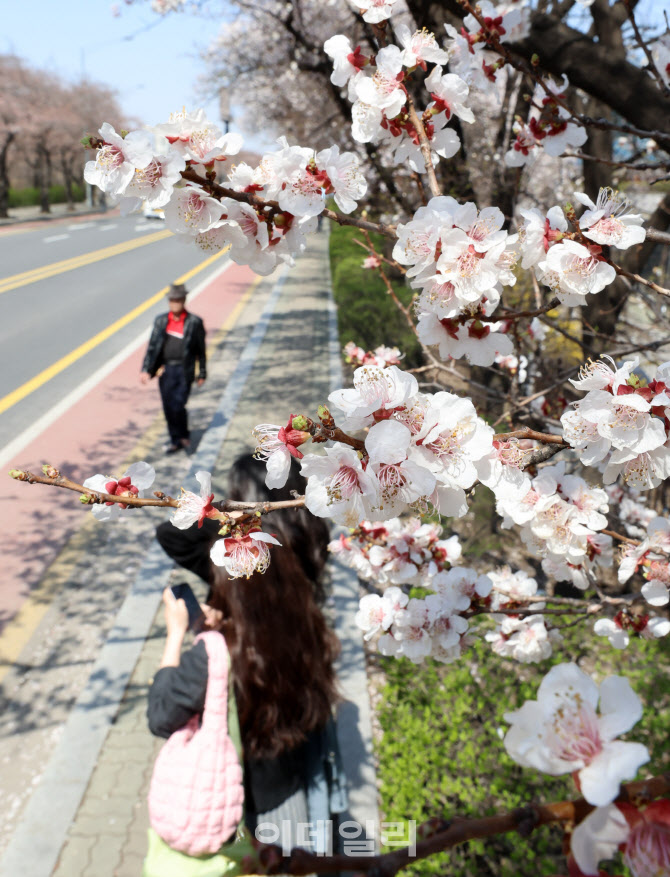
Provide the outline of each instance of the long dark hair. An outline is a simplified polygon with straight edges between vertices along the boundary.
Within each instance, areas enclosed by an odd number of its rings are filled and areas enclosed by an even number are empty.
[[[210,604],[224,613],[220,628],[229,647],[235,682],[235,691],[245,753],[254,758],[273,757],[300,744],[310,731],[326,723],[337,697],[334,664],[339,645],[319,606],[323,596],[322,574],[327,559],[328,529],[325,523],[302,509],[289,509],[272,513],[267,519],[266,529],[276,535],[283,548],[271,548],[271,565],[264,574],[254,574],[248,579],[229,579],[223,568],[215,567]],[[291,491],[304,492],[305,482],[294,463],[285,488],[271,491],[264,485],[265,467],[249,455],[238,459],[230,469],[228,498],[240,501],[274,501],[291,498]]]

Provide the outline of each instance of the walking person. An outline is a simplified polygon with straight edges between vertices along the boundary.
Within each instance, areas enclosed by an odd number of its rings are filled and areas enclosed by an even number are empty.
[[[162,403],[169,434],[169,443],[165,446],[166,453],[173,453],[190,447],[190,438],[186,406],[195,374],[196,360],[198,364],[198,386],[202,386],[206,379],[206,360],[205,331],[202,319],[186,310],[185,305],[187,293],[185,285],[173,283],[167,294],[169,311],[156,317],[142,368],[141,381],[146,384],[153,377],[158,377]]]
[[[332,710],[339,699],[333,663],[340,647],[319,605],[324,595],[324,569],[328,554],[329,531],[323,520],[314,521],[304,509],[274,511],[271,524],[281,543],[264,575],[256,572],[248,579],[230,579],[222,568],[213,566],[206,579],[211,589],[204,609],[206,630],[220,632],[230,653],[232,678],[243,754],[244,820],[249,831],[265,841],[267,831],[276,836],[283,847],[301,846],[323,855],[334,841],[331,818],[347,809],[346,782],[340,759]],[[168,737],[204,711],[210,668],[208,653],[201,641],[181,652],[189,620],[185,605],[166,590],[164,597],[167,638],[161,664],[150,689],[147,709],[150,730],[157,736]],[[230,470],[228,497],[243,501],[290,498],[290,489],[304,489],[304,480],[294,465],[285,489],[269,491],[265,485],[263,468],[249,455],[238,459]],[[172,851],[150,830],[150,844],[143,877],[206,874],[182,854]],[[225,845],[219,854],[200,860],[199,867],[221,865],[231,850]],[[198,545],[206,557],[217,535],[211,533],[199,543],[189,542],[194,557]],[[222,867],[205,873],[225,873]]]

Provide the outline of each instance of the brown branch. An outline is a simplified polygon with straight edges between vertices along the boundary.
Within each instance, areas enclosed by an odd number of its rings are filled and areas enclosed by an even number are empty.
[[[670,233],[652,228],[646,228],[646,239],[655,242],[670,245]]]
[[[567,446],[563,445],[553,444],[547,444],[534,450],[527,456],[523,463],[523,468],[524,470],[539,463],[544,462],[552,458]]]
[[[253,193],[241,192],[222,186],[214,181],[200,175],[190,167],[180,173],[182,178],[190,182],[196,183],[218,200],[229,198],[241,203],[247,203],[261,211],[270,210],[271,214],[282,212],[277,201],[265,201]],[[341,225],[348,226],[353,226],[394,238],[395,234],[395,228],[381,223],[377,223],[338,213],[329,209],[323,209],[323,215]]]
[[[640,545],[640,540],[628,537],[613,530],[606,529],[599,532],[611,537],[616,540],[631,544]]]
[[[442,195],[437,179],[432,161],[432,154],[430,144],[426,134],[424,126],[417,113],[412,97],[408,91],[407,96],[408,116],[418,135],[421,152],[423,157],[431,193],[434,197]]]
[[[633,29],[638,47],[642,50],[646,57],[648,64],[648,68],[656,80],[660,89],[666,96],[670,97],[670,88],[667,87],[662,76],[659,71],[654,60],[652,53],[647,43],[642,36],[636,21],[634,13],[633,6],[629,0],[623,0],[628,17]]]
[[[260,848],[260,859],[269,874],[307,875],[311,873],[356,872],[372,872],[378,877],[393,877],[398,871],[415,862],[473,839],[484,839],[515,831],[526,838],[536,827],[552,824],[578,824],[596,808],[583,798],[573,800],[526,806],[498,815],[475,819],[458,817],[447,821],[437,816],[418,828],[418,835],[423,837],[416,845],[375,856],[337,854],[332,856],[320,856],[301,849],[295,849],[287,856],[282,856],[279,847]],[[644,780],[622,785],[616,803],[629,802],[639,806],[670,794],[670,772]]]
[[[311,423],[309,430],[313,440],[317,442],[324,442],[329,440],[341,443],[361,452],[365,452],[365,444],[364,440],[358,439],[349,435],[337,426],[330,427],[323,424]]]
[[[117,496],[87,488],[62,475],[52,467],[47,468],[56,474],[50,475],[41,475],[24,470],[12,469],[9,474],[13,479],[33,484],[42,484],[74,491],[82,495],[82,502],[87,505],[91,505],[107,503],[124,504],[135,507],[143,507],[147,506],[177,508],[179,501],[161,494],[160,498],[154,497],[141,497],[130,495]]]
[[[642,284],[650,288],[660,294],[670,297],[670,289],[665,288],[653,282],[648,280],[636,273],[630,272],[608,259],[605,259],[615,270],[617,274]]]
[[[667,166],[667,162],[634,164],[636,163],[628,162],[607,159],[592,155],[581,153],[583,152],[564,152],[560,157],[567,158],[575,158],[584,161],[594,161],[609,166],[637,170],[659,170]]]
[[[151,507],[178,508],[179,501],[156,490],[153,497],[142,497],[130,495],[113,495],[88,488],[62,475],[55,467],[47,466],[47,470],[53,474],[41,475],[24,470],[10,470],[10,476],[16,480],[32,484],[41,484],[69,490],[79,493],[85,506],[107,503],[123,504],[134,507]],[[237,523],[247,517],[266,514],[283,509],[304,507],[305,496],[300,496],[293,499],[273,502],[244,502],[225,499],[212,504],[214,508],[226,514]]]
[[[570,447],[569,443],[560,435],[539,432],[527,427],[523,427],[507,433],[499,433],[494,435],[494,440],[501,441],[508,441],[515,438],[520,439],[528,439],[540,442],[544,444],[557,444],[562,447]]]

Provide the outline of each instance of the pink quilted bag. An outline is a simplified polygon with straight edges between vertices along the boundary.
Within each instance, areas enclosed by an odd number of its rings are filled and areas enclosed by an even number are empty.
[[[182,728],[172,734],[162,748],[155,763],[148,798],[150,822],[157,834],[172,848],[192,856],[214,853],[234,834],[242,818],[244,794],[242,769],[235,746],[228,732],[228,704],[229,656],[224,637],[219,632],[209,631],[199,635],[195,640],[204,642],[208,656],[208,683],[202,720],[196,715]]]

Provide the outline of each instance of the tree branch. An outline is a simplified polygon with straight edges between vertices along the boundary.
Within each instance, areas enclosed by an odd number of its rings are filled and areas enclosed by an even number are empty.
[[[296,848],[287,856],[282,856],[280,848],[268,846],[260,849],[259,856],[268,874],[306,875],[312,873],[331,873],[339,871],[371,872],[377,877],[393,877],[399,871],[412,863],[471,840],[488,838],[514,831],[526,837],[538,826],[553,824],[578,824],[596,808],[583,798],[573,800],[526,806],[498,815],[475,819],[457,817],[451,820],[435,817],[419,827],[417,834],[424,838],[417,842],[415,848],[408,847],[376,856],[349,856],[342,854],[324,857]],[[665,773],[646,780],[623,784],[615,803],[631,802],[639,806],[670,794],[670,773]]]

